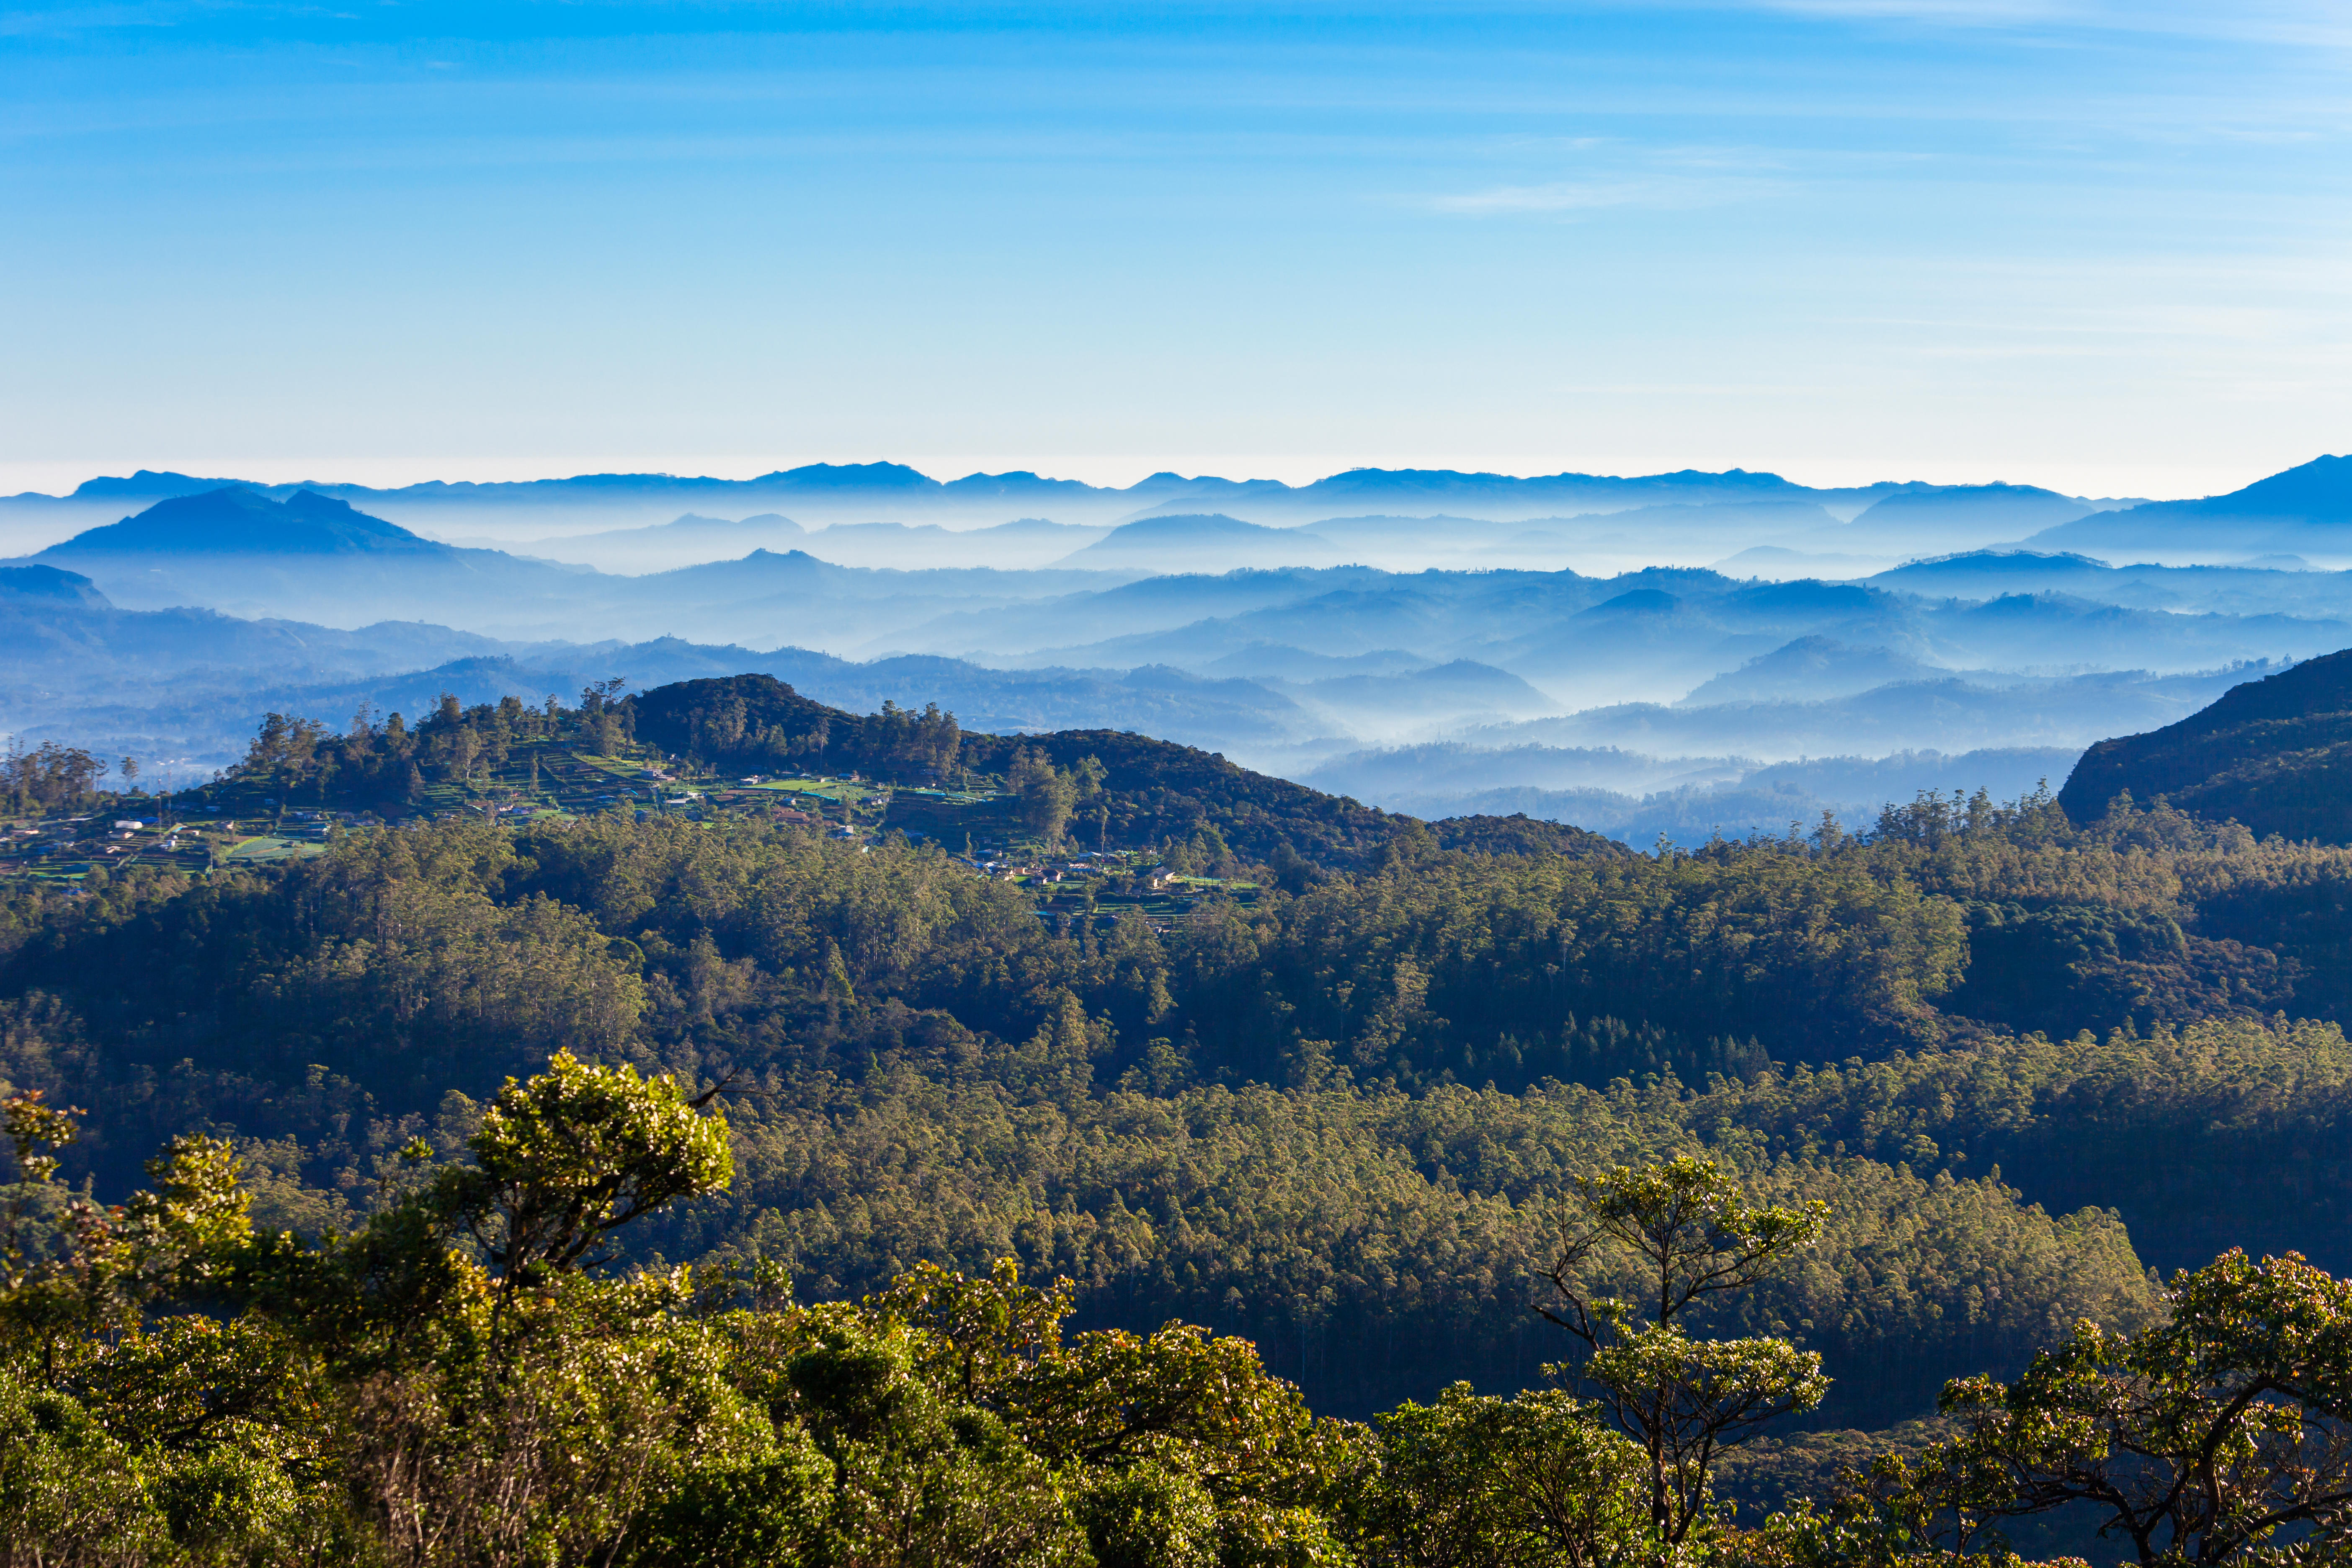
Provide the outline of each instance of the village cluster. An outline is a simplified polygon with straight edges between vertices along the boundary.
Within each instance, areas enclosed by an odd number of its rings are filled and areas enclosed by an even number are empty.
[[[202,876],[323,853],[338,834],[419,819],[473,818],[505,826],[623,812],[635,821],[710,822],[729,816],[752,816],[856,846],[862,854],[897,834],[914,846],[930,842],[977,876],[1034,889],[1042,919],[1111,921],[1129,908],[1160,923],[1206,896],[1253,901],[1255,885],[1176,874],[1152,850],[1050,847],[1006,831],[993,790],[888,786],[849,774],[792,773],[715,778],[675,759],[607,758],[550,746],[464,785],[436,784],[403,812],[304,806],[267,793],[267,785],[232,774],[178,794],[118,795],[77,815],[26,816],[0,824],[0,876],[82,886],[134,867]]]

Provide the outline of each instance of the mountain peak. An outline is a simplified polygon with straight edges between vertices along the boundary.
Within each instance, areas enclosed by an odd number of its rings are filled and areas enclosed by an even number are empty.
[[[890,462],[873,462],[858,464],[817,463],[761,476],[754,484],[785,483],[806,489],[937,490],[943,488],[939,481],[906,465]]]
[[[41,560],[126,555],[331,555],[385,552],[446,554],[452,549],[355,510],[349,503],[301,489],[281,503],[245,487],[232,485],[194,494],[169,498],[116,523],[92,529],[38,553]]]
[[[2352,456],[2325,456],[2256,481],[2238,490],[2189,504],[2204,510],[2232,514],[2288,515],[2333,520],[2352,519]]]
[[[224,488],[263,489],[251,481],[234,479],[196,477],[172,471],[140,469],[129,476],[98,477],[83,482],[70,493],[73,500],[105,500],[121,498],[156,498],[194,494]]]

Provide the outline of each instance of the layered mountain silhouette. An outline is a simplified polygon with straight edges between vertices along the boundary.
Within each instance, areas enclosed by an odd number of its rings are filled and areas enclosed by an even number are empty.
[[[2076,822],[2096,818],[2116,796],[2127,794],[2142,805],[2161,795],[2180,808],[2209,818],[2236,820],[2258,834],[2352,843],[2352,649],[2304,662],[2284,672],[2232,688],[2207,709],[2156,731],[2104,741],[2088,749],[2059,794],[2060,804]]]
[[[2352,558],[2352,456],[2325,456],[2235,491],[2198,500],[2155,502],[2119,510],[2095,513],[2045,529],[2026,541],[2033,546],[2109,554],[2125,551],[2137,560],[2159,552],[2220,561],[2284,551],[2321,560]]]
[[[352,625],[384,618],[479,620],[492,610],[506,617],[568,596],[578,570],[434,541],[312,489],[298,489],[281,500],[233,485],[163,500],[132,516],[88,531],[37,552],[30,562],[89,576],[111,601],[129,609],[198,605],[256,616],[296,616]]]
[[[730,521],[688,512],[664,524],[522,541],[513,547],[519,553],[593,566],[600,570],[620,572],[657,570],[677,564],[680,560],[738,558],[756,549],[790,549],[806,538],[806,531],[795,521],[777,513],[764,513]]]
[[[456,553],[450,546],[426,540],[395,524],[358,511],[348,503],[302,488],[280,501],[244,487],[231,486],[163,500],[115,524],[89,531],[40,553],[43,559],[141,554],[168,555],[224,554],[286,555],[386,553],[446,556]]]
[[[1997,482],[1986,485],[1930,487],[1901,490],[1877,501],[1853,521],[1856,530],[1882,526],[1920,531],[1937,530],[1960,522],[1978,527],[1989,523],[2026,532],[2052,527],[2088,515],[2093,509],[2077,500],[2043,489]]]
[[[1815,635],[1798,638],[1731,671],[1703,682],[1681,700],[1682,707],[1740,701],[1809,701],[1851,695],[1892,682],[1941,679],[1952,673],[1883,647],[1852,647],[1826,637]]]
[[[112,605],[89,577],[49,565],[0,566],[0,605],[11,602],[29,603],[40,606],[69,605],[84,609],[109,609]]]
[[[846,465],[768,476],[795,496],[793,516],[751,505],[760,483],[620,475],[548,482],[549,511],[508,514],[519,553],[437,538],[454,515],[414,496],[512,495],[514,487],[252,487],[150,471],[87,486],[75,506],[106,509],[82,533],[0,568],[0,628],[13,679],[0,725],[19,733],[110,737],[147,756],[152,737],[180,735],[187,757],[214,749],[217,717],[245,722],[256,704],[408,706],[440,690],[542,697],[618,674],[640,682],[765,669],[830,703],[942,700],[973,728],[1134,728],[1298,772],[1365,746],[1436,739],[1626,749],[1663,758],[1774,760],[1912,748],[2063,748],[2174,722],[2247,678],[2249,662],[2321,656],[2352,644],[2352,574],[2252,565],[2166,566],[2060,548],[1980,548],[1919,560],[1860,581],[1741,579],[1652,552],[1616,563],[1676,538],[1725,544],[1774,534],[1834,543],[1858,512],[1885,533],[2008,531],[2088,504],[2023,486],[1884,486],[1832,493],[1756,474],[1542,478],[1365,470],[1302,487],[1163,475],[1120,491],[1013,473],[940,482],[898,465]],[[2236,517],[2255,505],[2321,527],[2347,477],[2332,458],[2221,499],[2128,514]],[[595,532],[598,495],[663,506],[658,527]],[[553,545],[630,575],[533,556]],[[1097,524],[1068,521],[1064,502],[1116,511]],[[142,489],[190,487],[123,516]],[[679,548],[722,557],[662,569]],[[362,492],[423,509],[386,516]],[[530,540],[515,520],[575,531]],[[1272,523],[1294,500],[1321,519]],[[931,510],[960,495],[995,512]]]
[[[1127,523],[1066,558],[1062,564],[1073,567],[1181,572],[1246,566],[1315,566],[1339,563],[1342,552],[1329,542],[1307,531],[1268,527],[1219,513],[1162,515]]]
[[[2116,569],[2103,561],[2074,552],[2015,550],[1988,550],[1956,553],[1909,563],[1869,578],[1873,584],[1900,591],[1966,598],[1990,598],[2011,593],[2055,590],[2077,592],[2113,576]]]
[[[1348,514],[1454,513],[1502,522],[1673,506],[1831,505],[1843,516],[1909,489],[1959,490],[1909,483],[1816,489],[1766,472],[1688,470],[1633,476],[1563,473],[1528,477],[1442,469],[1354,469],[1304,485],[1160,472],[1127,487],[1100,487],[1021,471],[936,479],[901,463],[809,464],[740,480],[659,474],[600,474],[491,483],[431,481],[390,489],[320,481],[285,486],[156,470],[91,479],[62,498],[30,494],[0,500],[0,511],[86,513],[93,508],[176,498],[236,486],[281,500],[301,489],[351,502],[363,510],[442,530],[539,521],[616,527],[656,524],[687,509],[707,515],[783,510],[802,521],[1003,520],[1024,512],[1070,524],[1105,525],[1152,516],[1222,513],[1265,524],[1297,524]]]

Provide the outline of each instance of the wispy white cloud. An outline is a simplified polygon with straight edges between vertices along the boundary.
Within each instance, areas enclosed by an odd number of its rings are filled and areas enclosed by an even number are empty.
[[[2352,48],[2352,16],[2338,0],[2232,0],[2221,5],[2204,0],[1731,0],[1738,7],[1799,16],[1917,23],[1956,28],[2013,30],[2053,30],[2155,35],[2255,43]]]
[[[2081,20],[2092,8],[2061,0],[1755,0],[1755,8],[1798,14],[1927,21],[1976,26],[2009,26],[2028,23]]]
[[[1685,181],[1625,180],[1601,182],[1565,181],[1537,184],[1506,185],[1473,192],[1427,197],[1425,204],[1433,211],[1466,216],[1565,213],[1616,207],[1664,207],[1699,205]]]
[[[1428,211],[1456,216],[1564,215],[1610,209],[1690,210],[1767,198],[1786,192],[1790,174],[1783,162],[1752,148],[1700,146],[1639,150],[1604,145],[1596,140],[1574,147],[1587,171],[1548,181],[1498,184],[1476,189],[1421,196],[1411,204]]]
[[[0,37],[61,37],[121,29],[168,27],[206,10],[174,0],[156,4],[153,0],[132,0],[129,3],[0,5]]]

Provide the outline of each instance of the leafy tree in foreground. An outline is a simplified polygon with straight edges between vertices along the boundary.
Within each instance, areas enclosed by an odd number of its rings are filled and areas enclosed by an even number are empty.
[[[523,1084],[509,1079],[471,1142],[474,1163],[443,1170],[431,1195],[436,1209],[471,1234],[507,1292],[541,1280],[551,1271],[591,1268],[611,1259],[610,1232],[677,1200],[724,1190],[732,1176],[724,1120],[701,1114],[712,1093],[689,1100],[670,1079],[642,1079],[633,1068],[595,1068],[559,1050],[545,1070]]]
[[[1769,1336],[1721,1342],[1692,1339],[1680,1319],[1696,1302],[1759,1283],[1819,1239],[1828,1210],[1818,1201],[1800,1208],[1751,1205],[1738,1182],[1710,1160],[1685,1155],[1647,1169],[1618,1167],[1578,1183],[1582,1221],[1570,1226],[1547,1275],[1555,1302],[1538,1310],[1583,1342],[1590,1352],[1581,1372],[1601,1390],[1601,1405],[1645,1454],[1649,1473],[1648,1514],[1657,1562],[1669,1561],[1707,1519],[1710,1471],[1720,1448],[1775,1415],[1813,1408],[1828,1390],[1819,1356]]]
[[[2006,1385],[1980,1376],[1952,1383],[1942,1408],[1963,1424],[1961,1435],[1910,1461],[1878,1460],[1835,1510],[1847,1542],[1906,1541],[1966,1552],[1984,1541],[2000,1550],[1997,1521],[2077,1505],[2096,1514],[2101,1537],[2127,1548],[2138,1564],[2315,1563],[2343,1561],[2352,1550],[2352,1283],[2332,1278],[2293,1256],[2254,1262],[2234,1252],[2171,1282],[2171,1321],[2131,1337],[2081,1323],[2068,1342],[2036,1357],[2024,1375]]]
[[[331,1558],[404,1568],[715,1568],[721,1563],[784,1568],[1236,1568],[1347,1563],[1338,1497],[1367,1452],[1361,1429],[1312,1418],[1296,1387],[1267,1374],[1250,1343],[1173,1323],[1154,1334],[1061,1334],[1073,1290],[1024,1287],[1008,1259],[981,1279],[920,1268],[863,1303],[792,1307],[772,1266],[595,1275],[611,1231],[666,1204],[723,1188],[730,1173],[725,1124],[677,1085],[559,1056],[547,1072],[501,1089],[467,1143],[471,1161],[414,1182],[351,1235],[255,1237],[235,1154],[218,1140],[179,1138],[152,1167],[157,1187],[106,1210],[58,1191],[50,1149],[72,1134],[70,1118],[18,1096],[6,1121],[17,1150],[0,1321],[0,1563],[11,1568],[310,1564]]]
[[[1466,1383],[1446,1389],[1433,1406],[1408,1403],[1379,1418],[1380,1468],[1361,1484],[1356,1508],[1365,1561],[1398,1568],[1596,1568],[1641,1556],[1651,1539],[1651,1475],[1644,1452],[1603,1424],[1591,1405],[1559,1391],[1529,1392],[1510,1399],[1477,1395]]]

